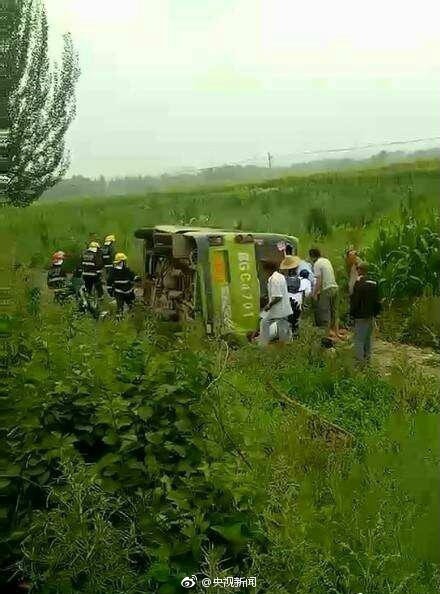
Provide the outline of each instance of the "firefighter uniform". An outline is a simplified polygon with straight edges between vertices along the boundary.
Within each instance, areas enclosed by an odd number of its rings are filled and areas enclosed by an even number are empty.
[[[83,252],[81,265],[82,271],[82,276],[87,294],[91,294],[94,288],[99,298],[103,297],[102,277],[101,279],[103,265],[101,253],[99,249],[99,244],[92,242],[89,247]]]
[[[54,293],[54,297],[55,301],[62,304],[67,299],[70,294],[70,284],[68,281],[67,274],[64,268],[65,253],[61,251],[53,253],[52,260],[52,265],[47,274],[47,285]]]
[[[107,276],[113,267],[113,263],[115,255],[115,235],[108,235],[105,239],[104,244],[102,250],[102,258],[105,271],[106,271]]]
[[[65,271],[62,265],[53,264],[49,270],[47,276],[47,285],[50,289],[59,290],[64,288],[66,284],[67,276]]]
[[[127,258],[125,254],[119,253],[115,257],[113,266],[108,275],[107,282],[107,288],[109,295],[116,299],[118,315],[122,315],[126,304],[128,308],[132,307],[135,301],[134,285],[137,278],[134,272],[127,266],[126,262]]]

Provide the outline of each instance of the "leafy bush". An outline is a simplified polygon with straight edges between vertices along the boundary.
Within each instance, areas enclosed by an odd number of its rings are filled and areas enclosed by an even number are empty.
[[[2,561],[9,564],[16,556],[24,534],[32,535],[25,543],[26,572],[44,592],[52,592],[61,581],[68,592],[75,591],[77,580],[82,584],[80,591],[105,591],[106,580],[116,576],[103,558],[85,575],[86,542],[90,545],[90,561],[102,552],[103,542],[92,538],[95,521],[102,527],[113,515],[93,515],[101,501],[107,506],[110,496],[129,497],[132,503],[131,514],[143,552],[136,556],[136,572],[142,570],[149,583],[149,591],[178,592],[181,577],[199,570],[202,551],[209,544],[220,548],[234,563],[238,563],[249,539],[258,540],[253,509],[235,475],[240,461],[213,441],[205,431],[212,408],[209,391],[211,358],[200,351],[192,352],[181,342],[164,338],[158,342],[139,338],[139,328],[127,322],[116,342],[112,323],[102,324],[98,332],[92,320],[70,320],[67,309],[63,319],[49,317],[50,308],[33,327],[23,311],[21,323],[29,333],[16,336],[8,361],[7,391],[1,412],[3,472],[0,484],[4,539]],[[46,511],[46,489],[60,482],[60,460],[75,460],[79,458],[88,464],[94,477],[92,485],[85,475],[72,475],[65,490],[51,490],[50,505]],[[75,521],[74,503],[83,500],[92,515],[84,517],[84,531],[76,538],[81,521]],[[71,561],[62,545],[72,537],[81,556]],[[121,534],[107,525],[116,550]],[[60,536],[44,555],[48,543],[59,524]]]
[[[35,512],[27,535],[22,543],[23,559],[19,565],[20,573],[27,576],[32,585],[32,591],[54,594],[60,593],[73,594],[80,592],[87,594],[140,594],[146,591],[147,580],[136,571],[136,559],[142,552],[137,540],[133,509],[128,500],[106,493],[99,484],[99,480],[91,469],[80,463],[64,462],[61,469],[62,475],[55,485],[48,488],[47,510]]]

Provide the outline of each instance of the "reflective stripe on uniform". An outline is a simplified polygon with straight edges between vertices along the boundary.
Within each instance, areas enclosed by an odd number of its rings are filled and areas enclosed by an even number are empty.
[[[83,272],[82,276],[84,277],[85,276],[95,277],[98,276],[98,273],[94,272]]]
[[[125,295],[134,294],[134,290],[132,289],[125,291],[121,289],[115,289],[115,293],[123,294]]]

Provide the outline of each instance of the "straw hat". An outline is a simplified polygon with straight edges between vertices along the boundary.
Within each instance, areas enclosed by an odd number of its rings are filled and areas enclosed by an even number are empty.
[[[299,257],[298,256],[288,255],[282,261],[280,265],[280,269],[283,270],[288,270],[293,269],[298,267],[301,261]]]

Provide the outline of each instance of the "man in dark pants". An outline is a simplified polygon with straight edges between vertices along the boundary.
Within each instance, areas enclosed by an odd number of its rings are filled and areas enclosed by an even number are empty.
[[[114,259],[113,267],[108,274],[107,283],[107,290],[110,296],[115,298],[117,303],[117,313],[118,317],[123,316],[125,304],[130,310],[133,306],[135,301],[134,285],[138,277],[135,274],[127,265],[127,256],[123,253],[117,253]]]
[[[378,286],[376,282],[368,278],[368,264],[365,262],[360,262],[357,267],[359,277],[354,286],[350,301],[350,314],[354,321],[354,346],[356,358],[361,362],[368,363],[371,355],[372,339],[375,317],[381,312],[381,303],[379,297]]]
[[[115,254],[115,235],[112,234],[105,237],[104,244],[102,250],[102,258],[106,275],[107,276],[110,272],[112,268]]]
[[[103,263],[99,244],[93,240],[87,249],[83,253],[81,266],[83,279],[86,291],[90,296],[95,288],[98,298],[103,298],[102,275]]]

